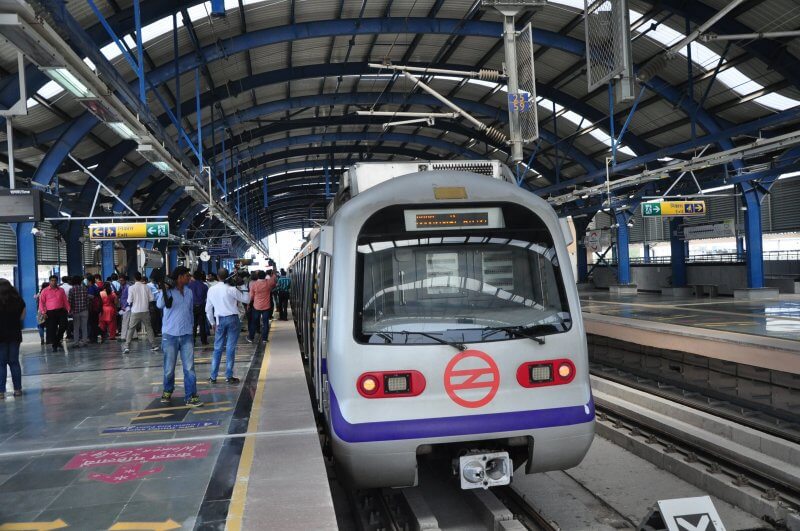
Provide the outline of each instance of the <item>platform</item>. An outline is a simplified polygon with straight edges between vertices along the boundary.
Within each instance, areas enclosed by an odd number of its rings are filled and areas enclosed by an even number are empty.
[[[781,295],[779,299],[770,301],[736,300],[730,297],[703,298],[691,297],[687,298],[664,296],[660,294],[640,293],[634,296],[614,297],[606,291],[585,290],[580,292],[583,312],[587,313],[648,321],[663,324],[679,325],[718,331],[800,341],[800,295]]]
[[[301,493],[304,507],[310,499],[318,500],[313,513],[316,522],[336,526],[325,469],[317,439],[304,376],[291,324],[283,322],[273,328],[272,348],[258,348],[240,339],[235,372],[243,381],[239,385],[208,384],[211,347],[196,348],[196,370],[203,407],[191,410],[183,406],[181,381],[169,408],[161,404],[162,354],[150,352],[147,346],[134,341],[130,354],[123,356],[117,342],[54,353],[38,345],[38,336],[24,342],[22,352],[24,397],[0,401],[0,526],[36,522],[30,529],[69,527],[75,529],[240,529],[242,514],[262,519],[257,528],[270,528],[267,518],[289,512],[291,504],[287,497],[267,496],[273,470],[264,466],[298,463],[301,467],[293,480],[303,484],[289,490],[290,480],[284,477],[274,485],[287,492]],[[281,393],[295,388],[301,395]],[[278,460],[273,446],[280,446]]]

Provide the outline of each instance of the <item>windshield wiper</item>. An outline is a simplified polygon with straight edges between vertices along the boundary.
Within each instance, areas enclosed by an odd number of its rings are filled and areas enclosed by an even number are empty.
[[[461,343],[448,341],[428,333],[415,331],[385,331],[383,332],[376,332],[377,336],[390,340],[386,342],[392,343],[393,341],[388,336],[395,334],[403,334],[407,336],[414,334],[423,336],[434,340],[439,343],[451,346],[462,352],[467,349],[466,345]]]
[[[504,327],[488,327],[483,330],[490,331],[489,335],[502,331],[507,333],[511,336],[515,335],[536,341],[540,345],[545,345],[545,339],[526,332],[527,329],[533,327],[517,326],[506,326]]]

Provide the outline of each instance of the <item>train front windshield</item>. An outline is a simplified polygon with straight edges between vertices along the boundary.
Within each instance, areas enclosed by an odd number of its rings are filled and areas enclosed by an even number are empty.
[[[539,218],[527,211],[506,207],[504,211],[509,226],[482,230],[409,232],[379,233],[382,225],[391,224],[391,214],[361,233],[358,244],[358,278],[361,284],[357,289],[356,334],[361,342],[403,344],[436,343],[441,341],[474,342],[494,341],[529,335],[540,336],[569,331],[571,320],[559,264],[550,234]],[[383,226],[384,230],[393,232],[399,227]]]

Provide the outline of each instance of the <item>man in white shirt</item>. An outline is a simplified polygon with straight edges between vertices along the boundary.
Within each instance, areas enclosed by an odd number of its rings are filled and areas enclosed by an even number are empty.
[[[130,343],[134,332],[138,329],[140,324],[144,326],[145,333],[151,346],[151,350],[155,352],[159,348],[156,343],[154,333],[151,325],[150,312],[150,304],[154,299],[151,289],[149,288],[141,274],[137,272],[134,277],[136,282],[128,288],[127,306],[130,310],[130,315],[127,332],[124,345],[124,353],[130,353]]]
[[[223,346],[226,346],[226,382],[232,384],[239,383],[239,379],[233,376],[233,368],[235,359],[236,347],[241,329],[238,306],[239,301],[246,305],[249,301],[249,295],[221,280],[207,291],[206,313],[215,335],[210,377],[208,381],[212,384],[216,382]],[[228,279],[228,272],[224,268],[218,270],[218,278],[223,279]]]

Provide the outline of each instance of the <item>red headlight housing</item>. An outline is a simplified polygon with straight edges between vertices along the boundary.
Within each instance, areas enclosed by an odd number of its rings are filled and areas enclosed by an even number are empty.
[[[516,374],[518,383],[523,387],[529,388],[568,384],[574,379],[576,371],[574,364],[570,359],[556,359],[554,360],[548,360],[528,362],[519,366]]]
[[[423,392],[426,386],[426,381],[421,372],[413,370],[403,370],[399,371],[374,371],[362,374],[358,379],[356,387],[360,395],[365,398],[389,398],[418,396]]]

